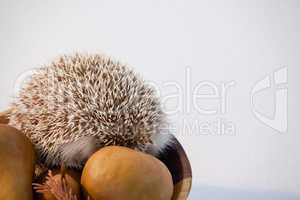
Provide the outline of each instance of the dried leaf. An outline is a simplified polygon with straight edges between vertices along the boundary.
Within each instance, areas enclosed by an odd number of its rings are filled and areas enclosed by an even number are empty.
[[[34,183],[33,185],[36,192],[41,194],[49,192],[50,193],[58,200],[78,200],[77,196],[72,194],[72,190],[68,185],[66,180],[63,176],[61,180],[62,181],[55,180],[51,170],[49,170],[48,175],[46,178],[46,179],[45,183],[41,184],[38,184]]]

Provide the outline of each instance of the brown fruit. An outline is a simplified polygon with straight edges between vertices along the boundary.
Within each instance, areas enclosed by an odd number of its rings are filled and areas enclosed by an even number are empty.
[[[171,174],[165,165],[160,161],[154,157],[128,148],[115,146],[111,146],[103,148],[91,156],[84,167],[81,179],[81,184],[82,184],[86,194],[95,200],[170,200],[173,193],[173,186]]]
[[[64,197],[64,199],[75,199],[75,197],[79,197],[80,193],[80,172],[73,170],[69,170],[69,169],[65,171],[63,177],[61,172],[58,168],[52,171],[40,181],[39,180],[40,184],[34,184],[36,190],[38,194],[36,196],[37,200],[58,200],[57,196],[62,197]],[[62,180],[64,180],[65,185],[62,184]]]
[[[18,131],[18,130],[7,125],[0,124],[0,187],[1,185],[0,194],[0,199],[11,200],[32,200],[32,180],[34,172],[35,154],[31,143],[22,132]]]

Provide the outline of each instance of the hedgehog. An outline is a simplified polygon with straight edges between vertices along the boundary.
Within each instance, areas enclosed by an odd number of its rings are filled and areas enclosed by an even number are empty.
[[[113,145],[124,146],[154,155],[163,150],[170,142],[168,134],[164,134],[163,128],[166,123],[166,117],[157,94],[153,88],[128,66],[101,54],[78,54],[65,55],[58,58],[51,63],[38,68],[22,88],[11,106],[10,119],[10,125],[22,131],[32,142],[35,148],[39,162],[49,167],[63,166],[71,168],[82,168],[84,164],[92,153],[105,146]]]

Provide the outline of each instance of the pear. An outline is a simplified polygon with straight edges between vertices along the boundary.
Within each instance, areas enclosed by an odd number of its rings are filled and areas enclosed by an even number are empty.
[[[172,177],[168,169],[161,161],[150,155],[124,147],[112,146],[102,148],[91,156],[84,167],[82,174],[81,182],[85,193],[86,199],[101,200],[171,200],[173,192],[173,186]]]
[[[33,147],[31,143],[23,133],[14,128],[4,124],[0,124],[0,187],[1,185],[0,194],[0,199],[7,200],[32,200],[32,181],[34,173],[35,159],[35,155]]]

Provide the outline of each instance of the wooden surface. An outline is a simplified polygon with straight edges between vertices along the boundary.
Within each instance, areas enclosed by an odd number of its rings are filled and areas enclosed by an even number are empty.
[[[172,200],[185,200],[187,199],[191,189],[192,183],[192,171],[190,163],[186,154],[182,146],[177,139],[173,136],[172,137],[172,145],[171,145],[162,153],[158,156],[159,159],[166,164],[172,175],[174,186],[174,194]]]

